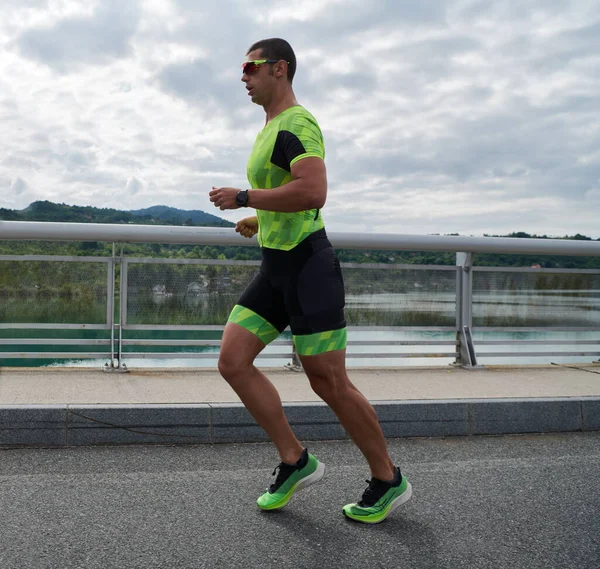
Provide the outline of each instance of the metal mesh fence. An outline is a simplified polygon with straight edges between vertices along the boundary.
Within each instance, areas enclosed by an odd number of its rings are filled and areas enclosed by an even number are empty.
[[[495,271],[475,271],[473,275],[473,326],[490,326],[527,327],[540,326],[573,327],[600,327],[600,273],[550,273]]]
[[[224,325],[232,309],[239,297],[258,269],[258,265],[224,264],[194,264],[182,262],[168,264],[128,262],[127,287],[127,325]]]
[[[0,322],[9,323],[88,324],[106,324],[108,295],[107,286],[107,263],[74,262],[66,261],[0,261]]]
[[[162,264],[147,262],[129,262],[127,280],[127,325],[223,325],[239,297],[258,269],[258,265],[208,264],[193,264],[183,261],[179,263]],[[456,285],[455,269],[448,270],[342,265],[346,292],[346,318],[349,326],[451,326],[455,325]]]
[[[366,268],[359,265],[342,265],[346,292],[346,318],[349,326],[454,326],[456,321],[456,268],[448,270],[425,268],[394,268],[390,266]]]

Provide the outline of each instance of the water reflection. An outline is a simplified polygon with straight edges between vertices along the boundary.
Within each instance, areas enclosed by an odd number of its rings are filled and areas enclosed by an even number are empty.
[[[600,290],[583,288],[575,290],[475,290],[473,297],[474,342],[484,339],[481,327],[501,327],[524,328],[523,332],[486,332],[485,339],[510,340],[543,340],[547,345],[534,347],[525,345],[485,346],[485,352],[504,351],[520,352],[545,351],[554,353],[556,362],[594,361],[599,358],[590,356],[561,358],[560,353],[566,351],[598,351],[598,344],[579,348],[561,346],[553,343],[560,340],[598,340],[600,328]],[[408,358],[400,356],[405,353],[449,353],[454,351],[456,299],[454,292],[425,290],[418,286],[404,292],[347,294],[346,318],[349,326],[448,327],[449,331],[428,330],[350,331],[350,341],[445,341],[445,346],[349,346],[348,351],[348,366],[448,365],[454,357]],[[222,292],[210,290],[208,284],[196,279],[179,293],[170,293],[166,285],[131,292],[128,297],[127,316],[129,325],[223,325],[239,296],[238,287],[229,287]],[[0,303],[0,321],[19,323],[106,323],[106,299],[93,297],[89,300],[35,297]],[[140,367],[212,367],[216,365],[216,357],[202,360],[177,357],[178,348],[151,347],[135,347],[137,351],[146,350],[150,358],[128,361],[128,365]],[[207,338],[188,331],[150,331],[136,337],[151,339]],[[289,346],[269,346],[265,354],[281,354],[281,358],[259,360],[259,366],[279,366],[288,361]],[[548,356],[543,360],[534,356],[520,357],[509,358],[487,357],[479,363],[549,363]],[[558,332],[525,330],[532,327],[577,327],[594,328],[599,331]],[[152,350],[174,353],[172,359],[151,359]],[[359,357],[359,354],[382,354],[394,351],[398,355],[387,358]],[[37,330],[20,330],[19,337],[42,337]],[[194,347],[184,351],[216,352],[214,347]],[[6,338],[15,337],[15,330],[0,330],[0,336]],[[47,337],[58,337],[59,331],[48,331]],[[1,350],[13,351],[14,347],[4,345]],[[23,360],[25,365],[35,364],[36,360]],[[70,331],[81,336],[69,337],[84,337],[84,331]],[[132,332],[125,331],[125,338],[132,337]],[[88,360],[78,365],[91,365]]]

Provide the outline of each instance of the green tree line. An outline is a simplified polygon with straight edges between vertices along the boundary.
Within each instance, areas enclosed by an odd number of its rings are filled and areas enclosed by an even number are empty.
[[[21,210],[0,209],[0,220],[105,223],[133,223],[137,224],[227,226],[233,228],[233,223],[199,211],[191,212],[163,206],[156,206],[135,212],[87,206],[73,206],[45,201],[33,202],[28,208]],[[119,255],[121,246],[127,256],[202,259],[260,260],[259,247],[209,246],[148,243],[150,244],[125,244],[117,246]],[[538,266],[546,268],[600,269],[600,257],[588,257],[553,255],[491,254],[479,253],[474,256],[474,263],[479,266],[522,267]],[[94,242],[0,241],[0,254],[7,255],[35,254],[81,256],[112,256],[112,243]],[[444,252],[357,250],[341,249],[337,251],[342,262],[350,263],[455,265],[455,254]],[[554,239],[545,235],[537,235],[524,232],[516,232],[496,237]],[[577,234],[560,239],[592,241],[590,237]]]

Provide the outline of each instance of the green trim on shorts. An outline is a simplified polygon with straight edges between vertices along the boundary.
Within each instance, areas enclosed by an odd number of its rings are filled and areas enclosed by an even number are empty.
[[[295,346],[299,355],[314,355],[343,349],[346,347],[347,337],[347,329],[346,327],[336,330],[321,332],[313,334],[293,336]]]
[[[273,325],[255,312],[240,305],[235,305],[227,321],[232,322],[246,329],[258,337],[265,345],[270,343],[278,337],[280,333]]]

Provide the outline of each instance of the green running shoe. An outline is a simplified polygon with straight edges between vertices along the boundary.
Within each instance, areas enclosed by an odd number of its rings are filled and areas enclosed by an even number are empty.
[[[279,468],[275,483],[271,485],[265,493],[257,499],[257,504],[259,508],[266,511],[279,509],[284,507],[296,492],[317,482],[323,477],[325,466],[321,463],[305,449],[304,449],[300,459],[295,465],[291,465],[281,462],[273,472],[274,476]]]
[[[398,507],[408,501],[412,495],[412,487],[405,477],[401,475],[400,470],[396,468],[395,482],[385,482],[374,478],[366,481],[369,485],[358,503],[344,505],[343,512],[346,517],[359,522],[375,524],[383,521]]]

